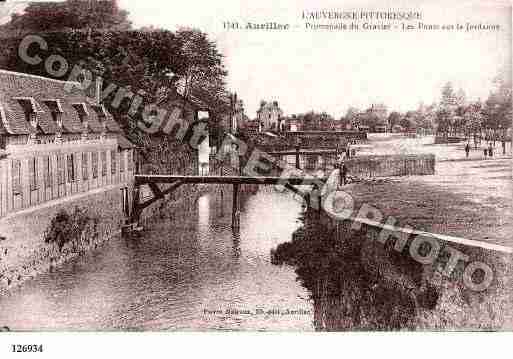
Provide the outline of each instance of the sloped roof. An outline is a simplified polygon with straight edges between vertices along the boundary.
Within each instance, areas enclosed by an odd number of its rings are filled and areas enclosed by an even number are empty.
[[[0,134],[20,135],[33,133],[34,129],[27,120],[20,98],[29,99],[30,103],[35,103],[38,109],[37,114],[38,127],[36,132],[46,134],[54,134],[59,129],[51,113],[57,108],[51,101],[58,101],[58,107],[62,120],[64,133],[83,133],[84,126],[81,121],[77,110],[73,105],[83,104],[87,111],[87,120],[90,131],[99,133],[103,129],[97,112],[93,109],[94,101],[82,90],[76,86],[70,86],[71,82],[60,81],[33,75],[0,70]],[[107,130],[111,132],[121,132],[120,128],[111,115],[106,111],[106,120]]]
[[[124,150],[127,149],[131,149],[136,147],[134,144],[121,134],[117,134],[116,136],[119,148]]]
[[[167,89],[162,89],[162,91],[159,95],[157,102],[158,105],[163,105],[171,103],[176,103],[179,101],[185,101],[185,104],[190,107],[200,111],[208,111],[209,109],[207,105],[203,101],[196,97],[191,95],[186,101],[184,96],[177,91],[176,89],[172,88],[165,88]]]

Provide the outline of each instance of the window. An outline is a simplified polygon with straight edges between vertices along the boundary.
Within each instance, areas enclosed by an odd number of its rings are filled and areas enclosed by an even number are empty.
[[[92,155],[92,176],[93,178],[97,178],[98,176],[98,154],[97,152],[93,152]]]
[[[77,112],[79,116],[79,118],[82,123],[86,120],[89,115],[86,105],[83,103],[72,104],[73,107]]]
[[[21,97],[19,98],[15,98],[21,106],[22,107],[25,114],[26,119],[29,123],[35,127],[37,124],[37,113],[43,112],[42,111],[37,103],[33,98],[25,97]]]
[[[102,151],[101,153],[102,171],[102,176],[106,176],[107,174],[107,155],[106,151]]]
[[[129,151],[127,153],[127,169],[128,171],[132,171],[133,169],[132,152],[130,151]]]
[[[74,167],[75,162],[75,158],[74,154],[70,154],[68,155],[67,156],[67,171],[68,175],[67,179],[68,183],[74,182],[75,180],[75,165]]]
[[[33,157],[35,158],[29,158],[28,162],[29,176],[29,182],[30,190],[32,191],[37,190],[37,158]]]
[[[88,153],[82,153],[82,178],[83,180],[87,180],[88,178]]]
[[[60,126],[61,122],[62,113],[63,113],[62,107],[59,100],[48,100],[44,101],[45,105],[50,109],[50,111],[52,118],[56,123],[56,124]]]
[[[22,190],[21,185],[21,161],[19,160],[13,160],[12,163],[12,184],[13,194],[17,195],[21,194]]]
[[[125,153],[126,152],[122,151],[120,153],[120,172],[124,172],[125,168]]]
[[[52,186],[52,175],[50,157],[48,156],[43,156],[43,178],[45,183],[45,187],[47,188]]]
[[[65,183],[65,172],[64,155],[58,155],[57,158],[57,162],[58,180],[58,184],[60,185]]]
[[[116,173],[117,156],[117,151],[115,150],[111,150],[111,173],[114,174]]]

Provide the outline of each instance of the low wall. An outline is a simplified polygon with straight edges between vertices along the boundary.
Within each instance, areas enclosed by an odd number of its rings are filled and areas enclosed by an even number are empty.
[[[486,243],[439,235],[434,236],[420,231],[409,232],[403,229],[386,226],[367,220],[339,220],[329,217],[326,213],[309,210],[305,215],[303,228],[296,233],[292,242],[279,246],[274,255],[274,263],[287,262],[296,266],[299,279],[311,291],[314,304],[314,324],[318,330],[398,330],[402,329],[417,330],[427,329],[452,330],[478,329],[482,330],[513,329],[512,309],[513,304],[512,249]],[[484,263],[493,270],[491,285],[477,289],[467,286],[468,278],[463,275],[476,263]],[[431,260],[418,261],[411,253],[421,254],[429,259],[430,245],[415,247],[421,241],[416,238],[429,238],[439,245],[438,255]],[[466,257],[458,261],[450,274],[443,272],[452,265],[451,254],[456,251]],[[478,284],[483,277],[478,270],[472,278],[474,284]]]
[[[363,177],[380,177],[397,176],[420,175],[431,175],[435,173],[435,155],[430,154],[426,155],[380,155],[358,156],[345,161],[350,176]]]
[[[0,283],[0,291],[10,288],[39,273],[47,270],[52,266],[63,262],[89,249],[94,248],[104,241],[118,234],[124,218],[122,203],[122,188],[127,185],[118,184],[57,200],[48,202],[38,206],[6,216],[0,220]],[[64,210],[70,215],[76,207],[87,210],[87,214],[90,218],[83,233],[78,240],[68,243],[59,251],[57,244],[45,243],[44,234],[53,219],[59,211]]]
[[[435,136],[435,138],[434,143],[437,144],[456,143],[458,143],[466,140],[467,139],[463,137],[447,136],[449,137],[441,136]]]

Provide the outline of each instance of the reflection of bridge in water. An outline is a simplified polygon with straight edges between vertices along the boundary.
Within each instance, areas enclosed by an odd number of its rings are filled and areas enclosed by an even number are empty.
[[[132,223],[138,223],[143,210],[158,200],[163,199],[182,185],[187,184],[229,184],[233,185],[233,199],[232,222],[232,226],[238,226],[239,210],[238,198],[240,185],[282,185],[289,190],[305,199],[306,203],[309,204],[311,193],[320,193],[320,186],[326,182],[327,178],[306,178],[295,176],[281,176],[277,177],[265,176],[188,176],[166,175],[135,175],[135,186],[132,216]],[[140,187],[147,184],[151,190],[153,196],[141,203],[140,198]],[[302,190],[295,186],[311,186],[311,191],[306,191]],[[170,184],[165,190],[160,186],[165,184]]]

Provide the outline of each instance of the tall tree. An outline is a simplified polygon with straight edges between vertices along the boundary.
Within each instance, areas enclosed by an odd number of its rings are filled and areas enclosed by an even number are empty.
[[[97,30],[127,30],[131,28],[131,24],[128,18],[128,12],[119,8],[116,0],[67,0],[63,2],[37,2],[29,3],[22,13],[14,13],[11,17],[11,21],[2,26],[1,32],[6,36],[19,36],[29,33],[41,33],[69,30],[85,29],[89,31]]]
[[[441,97],[439,106],[440,108],[438,112],[436,117],[437,123],[437,131],[447,135],[451,132],[452,128],[452,123],[455,112],[457,105],[457,100],[451,82],[447,82],[442,88]]]
[[[396,125],[398,125],[401,119],[401,115],[399,112],[395,111],[394,111],[389,114],[387,121],[390,128],[391,129]]]
[[[184,98],[189,98],[200,87],[207,82],[212,81],[223,83],[227,72],[223,63],[223,55],[219,52],[215,43],[209,39],[207,35],[199,30],[187,28],[182,28],[175,34],[182,44],[182,54],[186,60],[185,64],[184,73],[181,79],[181,86]]]

